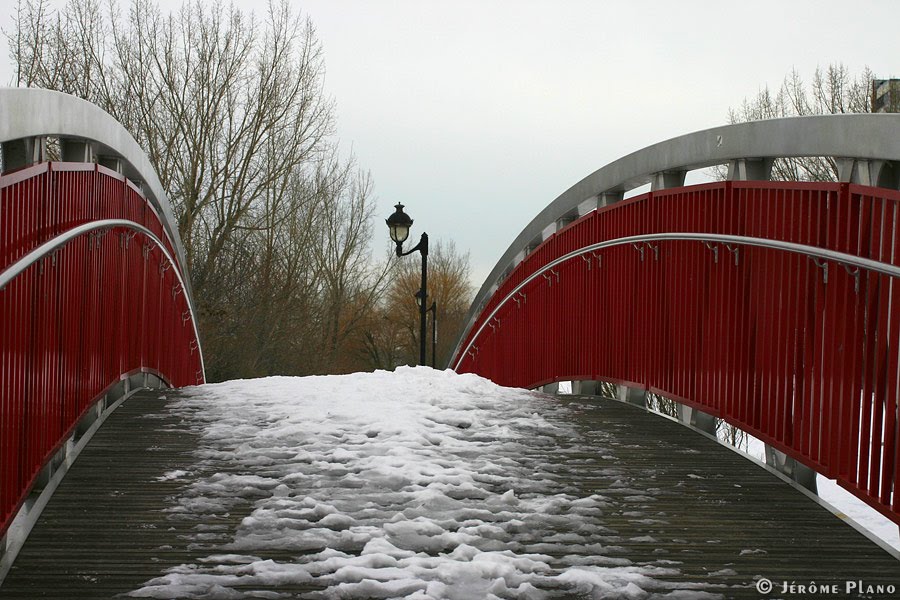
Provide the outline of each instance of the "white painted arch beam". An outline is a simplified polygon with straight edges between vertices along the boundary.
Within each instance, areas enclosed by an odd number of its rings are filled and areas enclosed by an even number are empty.
[[[28,88],[0,88],[0,143],[47,137],[58,137],[63,140],[89,142],[97,148],[98,154],[118,158],[120,162],[121,171],[129,180],[142,182],[144,195],[157,210],[167,235],[172,242],[179,264],[183,270],[187,269],[185,253],[171,205],[166,192],[148,158],[131,134],[114,118],[98,106],[75,96],[51,90]],[[190,282],[186,281],[189,301],[193,310],[194,304],[193,293]]]

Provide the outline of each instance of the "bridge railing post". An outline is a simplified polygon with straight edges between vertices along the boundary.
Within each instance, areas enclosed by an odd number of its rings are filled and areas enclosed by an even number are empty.
[[[92,144],[85,140],[80,140],[65,138],[60,139],[60,150],[61,160],[65,162],[76,162],[87,163],[94,162],[95,153]]]
[[[682,403],[677,403],[677,412],[678,420],[685,424],[689,425],[693,428],[713,436],[716,436],[716,418],[709,414],[686,405]]]
[[[647,399],[648,397],[646,389],[636,388],[623,385],[619,385],[617,388],[617,400],[643,408],[647,408]]]
[[[589,380],[572,381],[572,395],[597,395],[598,391],[598,382]]]
[[[620,191],[608,191],[598,194],[597,199],[597,209],[601,209],[615,204],[622,201],[624,197],[624,192]]]
[[[683,170],[673,170],[669,171],[662,171],[651,174],[651,191],[655,191],[683,186],[687,171]]]
[[[2,169],[4,172],[29,166],[42,161],[45,155],[46,143],[46,139],[42,137],[29,137],[6,141],[2,143]]]
[[[559,382],[554,382],[550,383],[541,386],[541,391],[547,394],[557,394],[559,389]]]
[[[771,173],[774,162],[774,158],[742,158],[733,160],[728,163],[728,170],[727,179],[733,181],[767,181],[771,179]]]
[[[838,173],[838,177],[841,182],[872,186],[884,187],[895,190],[900,188],[900,164],[894,161],[845,158],[837,158],[836,162]]]
[[[113,156],[101,155],[97,157],[97,163],[117,173],[122,174],[124,170],[122,161],[119,157]]]
[[[770,467],[789,478],[812,493],[817,494],[816,472],[793,458],[767,444],[765,445],[765,454],[766,464]]]

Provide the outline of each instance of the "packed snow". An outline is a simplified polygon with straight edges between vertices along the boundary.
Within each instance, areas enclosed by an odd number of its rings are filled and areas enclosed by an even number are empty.
[[[602,513],[611,502],[637,508],[652,500],[652,491],[631,489],[623,483],[608,496],[584,495],[556,483],[547,472],[546,455],[563,440],[580,439],[560,403],[536,393],[499,387],[483,378],[420,367],[354,375],[236,381],[185,389],[174,408],[202,438],[196,465],[164,473],[160,479],[186,482],[185,492],[172,499],[169,518],[197,524],[189,542],[199,559],[170,569],[130,594],[137,598],[295,598],[298,589],[311,598],[403,598],[408,600],[494,598],[720,598],[721,586],[686,580],[672,561],[633,563],[615,543],[623,541],[603,526]],[[645,515],[631,509],[636,520]]]

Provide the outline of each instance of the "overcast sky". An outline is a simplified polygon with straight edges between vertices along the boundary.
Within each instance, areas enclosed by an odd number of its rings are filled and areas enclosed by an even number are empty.
[[[373,173],[378,199],[376,235],[387,237],[383,220],[400,201],[415,220],[413,238],[424,230],[434,239],[454,239],[459,250],[470,251],[476,288],[513,239],[539,210],[584,176],[622,155],[674,136],[724,124],[728,110],[767,84],[775,88],[793,66],[809,81],[816,66],[842,61],[855,73],[867,64],[880,77],[900,76],[895,40],[900,7],[896,1],[761,1],[749,2],[560,0],[546,1],[306,0],[295,4],[313,20],[325,53],[327,90],[336,99],[339,135],[343,148],[355,152],[360,165]],[[5,3],[0,26],[9,31],[11,3]],[[241,0],[237,5],[260,11],[265,3]],[[9,60],[3,60],[0,82],[10,80]]]

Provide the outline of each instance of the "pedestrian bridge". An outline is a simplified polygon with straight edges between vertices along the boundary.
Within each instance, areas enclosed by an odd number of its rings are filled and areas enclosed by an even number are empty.
[[[849,581],[882,588],[875,598],[892,598],[898,582],[897,560],[782,478],[716,442],[674,422],[615,400],[584,396],[554,397],[516,390],[421,367],[385,373],[298,379],[278,378],[135,394],[113,413],[95,435],[56,492],[0,589],[0,598],[109,598],[117,596],[176,598],[298,597],[303,598],[643,598],[650,597],[761,598],[756,585],[792,583],[840,586],[842,598]]]
[[[450,477],[438,490],[462,513],[440,522],[399,498],[424,480],[362,478],[369,470],[335,466],[353,447],[336,447],[306,465],[295,460],[306,434],[270,450],[263,470],[289,479],[273,486],[258,483],[260,465],[228,460],[254,450],[253,436],[216,447],[219,429],[203,414],[235,398],[213,393],[202,410],[189,403],[212,388],[176,389],[204,383],[202,354],[184,256],[171,208],[146,157],[120,125],[86,101],[40,90],[0,90],[3,173],[0,177],[0,444],[1,597],[102,597],[129,592],[158,597],[330,597],[456,597],[467,580],[491,582],[476,596],[525,597],[613,594],[640,597],[690,592],[699,597],[759,597],[759,582],[871,583],[874,595],[896,584],[896,558],[811,499],[812,472],[829,476],[889,519],[900,524],[898,480],[898,243],[896,239],[900,121],[897,115],[848,115],[755,122],[690,134],[629,155],[590,175],[547,206],[512,243],[480,290],[451,364],[455,372],[479,374],[503,385],[531,389],[574,380],[576,396],[549,402],[545,396],[522,397],[535,419],[553,413],[553,428],[473,468],[481,487]],[[740,427],[767,443],[770,470],[756,466],[695,431],[643,411],[650,393],[676,401],[681,423],[709,435],[720,421]],[[502,427],[480,431],[457,409],[445,407],[453,428],[424,438],[461,462],[491,451]],[[767,182],[773,159],[822,155],[835,163],[840,183]],[[329,517],[327,497],[305,507],[288,499],[322,489],[368,498],[362,512]],[[191,487],[200,481],[227,498],[196,519],[180,520],[172,501],[198,506]],[[687,171],[717,164],[728,165],[728,181],[684,187]],[[262,540],[234,542],[259,516],[288,512]],[[337,543],[323,547],[294,534],[310,529]],[[506,468],[522,473],[519,492],[503,488]],[[241,388],[234,416],[261,393]],[[245,498],[214,478],[248,482]],[[479,388],[479,403],[513,406]],[[649,181],[652,191],[626,200],[624,193]],[[457,455],[460,430],[476,445]],[[531,525],[535,514],[559,516]],[[392,551],[378,544],[398,537]]]

